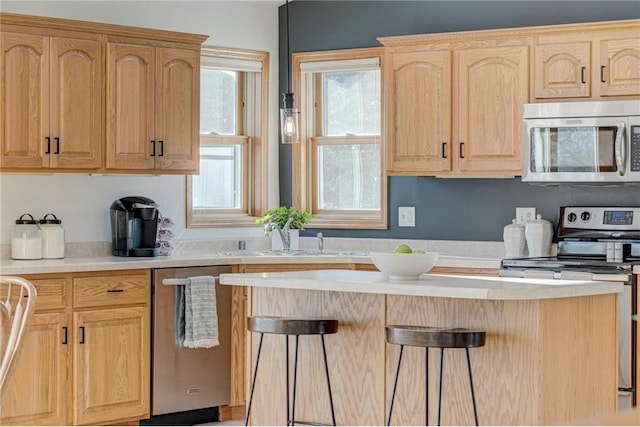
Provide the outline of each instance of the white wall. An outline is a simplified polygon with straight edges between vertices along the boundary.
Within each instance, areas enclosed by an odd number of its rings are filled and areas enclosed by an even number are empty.
[[[205,45],[261,50],[270,52],[270,90],[269,131],[270,145],[269,198],[271,207],[278,204],[277,110],[278,106],[278,8],[282,1],[16,1],[1,0],[0,11],[5,12],[64,18],[210,35]],[[8,244],[15,219],[25,212],[39,218],[51,211],[63,221],[67,242],[91,242],[110,241],[109,207],[115,199],[130,195],[146,196],[158,202],[162,213],[174,219],[178,239],[208,239],[262,235],[262,227],[252,227],[241,229],[185,229],[185,176],[90,176],[86,174],[26,175],[0,174],[0,244]]]

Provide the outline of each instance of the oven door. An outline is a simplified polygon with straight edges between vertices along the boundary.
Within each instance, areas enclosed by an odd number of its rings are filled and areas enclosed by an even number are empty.
[[[628,117],[592,117],[590,118],[543,119],[525,119],[523,129],[523,172],[522,181],[548,183],[568,182],[581,183],[617,182],[623,183],[628,181],[629,162],[628,155]]]

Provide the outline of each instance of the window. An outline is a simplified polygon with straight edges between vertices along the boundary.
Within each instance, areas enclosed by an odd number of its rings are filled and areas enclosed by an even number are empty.
[[[263,52],[207,47],[203,47],[200,68],[200,173],[187,178],[187,227],[222,227],[254,225],[257,218],[266,205],[266,192],[259,189],[267,186],[260,185],[267,175],[266,145],[267,125],[266,115],[268,54]]]
[[[323,52],[294,54],[294,79],[300,99],[301,121],[301,143],[293,146],[294,205],[310,211],[314,216],[312,228],[364,228],[373,229],[386,228],[386,177],[383,163],[384,153],[381,124],[381,73],[380,68],[381,48],[370,48]]]

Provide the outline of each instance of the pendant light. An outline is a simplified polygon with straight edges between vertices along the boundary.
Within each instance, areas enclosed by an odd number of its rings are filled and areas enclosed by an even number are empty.
[[[297,143],[299,140],[299,110],[294,107],[294,95],[291,89],[291,57],[289,41],[289,11],[288,6],[289,0],[286,0],[286,32],[287,54],[287,92],[283,94],[282,107],[280,111],[281,127],[281,143],[286,144]]]

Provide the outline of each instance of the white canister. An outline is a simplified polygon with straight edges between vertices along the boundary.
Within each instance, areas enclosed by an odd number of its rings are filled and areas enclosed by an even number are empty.
[[[529,257],[545,257],[550,256],[551,247],[553,236],[553,227],[549,221],[542,219],[540,214],[538,214],[535,220],[528,221],[525,226],[526,243],[529,251]]]
[[[503,232],[503,239],[505,246],[505,258],[512,258],[523,257],[524,255],[526,245],[525,230],[524,226],[516,223],[516,219],[512,219],[512,224],[505,225]]]
[[[12,231],[11,244],[11,258],[17,260],[37,260],[42,258],[42,235],[41,230],[36,221],[30,214],[23,214],[15,221],[15,225]]]
[[[42,258],[47,259],[57,259],[64,258],[65,248],[65,234],[64,229],[61,224],[61,220],[57,218],[54,214],[48,212],[38,223],[42,231]],[[50,216],[53,218],[48,218]]]

